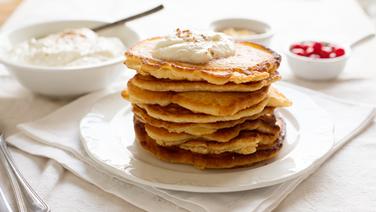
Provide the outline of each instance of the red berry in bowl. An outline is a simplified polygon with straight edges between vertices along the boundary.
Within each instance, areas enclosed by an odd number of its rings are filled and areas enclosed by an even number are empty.
[[[291,49],[297,49],[297,48],[305,50],[308,48],[308,45],[307,45],[303,43],[296,43],[298,44],[293,44],[291,47]]]
[[[330,58],[330,53],[332,52],[323,50],[319,53],[321,59],[322,58]]]
[[[306,54],[304,50],[300,48],[294,48],[290,50],[295,54],[302,56],[305,56]]]
[[[323,46],[322,49],[322,51],[330,52],[329,53],[334,51],[335,49],[335,47],[329,46]]]
[[[303,48],[303,44],[293,44],[291,47],[291,49],[303,49],[302,46]]]
[[[313,54],[315,53],[313,47],[308,47],[306,51],[306,56],[308,56],[308,57]]]
[[[343,48],[339,48],[335,50],[336,57],[339,57],[344,55],[345,54],[345,50]]]
[[[323,46],[322,43],[316,42],[314,42],[312,46],[314,53],[319,54],[320,54],[321,51]]]
[[[313,58],[320,58],[322,57],[318,54],[312,54],[308,57]]]
[[[304,50],[308,50],[307,49],[309,46],[305,44],[300,44],[300,48]]]

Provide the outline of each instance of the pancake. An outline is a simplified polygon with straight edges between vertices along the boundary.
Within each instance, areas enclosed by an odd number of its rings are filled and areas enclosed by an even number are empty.
[[[211,123],[221,121],[230,121],[240,119],[246,117],[255,115],[263,111],[263,109],[269,104],[267,99],[256,105],[249,108],[243,110],[231,116],[216,116],[200,113],[195,113],[191,111],[174,104],[172,104],[165,106],[141,104],[135,104],[140,107],[146,111],[148,115],[154,118],[166,121],[181,123],[189,122],[196,123]]]
[[[259,103],[267,97],[269,88],[268,86],[253,92],[207,92],[203,91],[191,92],[165,92],[144,90],[136,86],[130,80],[128,83],[128,100],[135,104],[156,104],[162,106],[166,106],[170,104],[175,104],[194,112],[207,114],[217,116],[226,116],[233,115],[242,110],[250,107]]]
[[[241,154],[250,154],[256,151],[258,144],[268,145],[272,144],[278,139],[279,133],[274,135],[266,134],[255,131],[243,131],[234,138],[226,142],[209,141],[202,138],[196,138],[189,140],[174,140],[176,137],[170,134],[170,138],[165,137],[161,140],[154,138],[154,134],[150,133],[145,127],[145,129],[149,137],[156,141],[157,144],[161,146],[177,146],[180,148],[201,154],[220,154],[224,152],[235,152]]]
[[[220,154],[226,152],[232,152],[240,154],[251,154],[255,152],[258,145],[262,138],[258,133],[248,131],[244,131],[239,136],[228,142],[223,143],[207,141],[198,139],[196,140],[191,140],[181,144],[177,147],[196,153],[203,154]],[[160,145],[158,140],[154,140],[159,144]],[[153,137],[148,134],[151,138]]]
[[[145,110],[148,115],[156,119],[172,122],[183,123],[187,122],[192,123],[210,123],[222,121],[228,121],[237,120],[246,117],[252,116],[262,112],[266,106],[277,107],[281,107],[290,106],[291,102],[283,95],[274,89],[270,89],[269,97],[258,104],[254,106],[244,109],[233,115],[227,116],[215,116],[202,113],[195,113],[178,105],[174,104],[170,104],[166,106],[143,104],[135,104]]]
[[[228,83],[221,85],[217,85],[208,83],[204,81],[196,81],[180,80],[180,81],[165,79],[158,79],[154,77],[150,76],[145,76],[140,74],[136,74],[130,81],[136,86],[143,89],[153,91],[173,91],[177,92],[198,91],[223,92],[250,92],[258,90],[266,86],[268,86],[272,83],[277,81],[281,79],[280,75],[277,72],[268,78],[263,80],[245,83],[242,84]]]
[[[217,122],[211,123],[178,123],[165,121],[153,118],[146,113],[146,111],[136,105],[133,105],[133,112],[138,119],[143,122],[158,128],[164,128],[170,132],[179,133],[187,133],[193,135],[199,136],[213,133],[220,129],[226,128],[230,128],[249,120],[253,120],[257,119],[261,116],[265,116],[273,114],[274,108],[270,107],[266,107],[263,111],[255,115],[242,118],[237,120]]]
[[[183,80],[196,81],[206,81],[212,84],[221,85],[231,82],[238,84],[263,80],[270,77],[270,73],[274,73],[279,66],[281,59],[280,55],[260,45],[249,42],[239,42],[235,43],[236,52],[234,56],[212,60],[205,64],[193,64],[178,62],[160,60],[152,57],[152,52],[155,46],[164,37],[155,37],[140,42],[126,52],[126,59],[125,63],[129,68],[134,70],[143,75],[151,75],[159,79]]]
[[[185,142],[191,140],[198,139],[208,141],[224,142],[228,142],[233,139],[237,137],[241,132],[246,131],[254,131],[259,133],[273,135],[277,135],[280,130],[279,126],[274,123],[271,124],[259,119],[257,120],[250,121],[245,121],[244,123],[237,125],[233,127],[221,129],[213,133],[199,136],[193,135],[186,133],[174,133],[162,128],[155,127],[145,122],[145,129],[149,136],[155,140],[159,143],[163,143],[163,145],[177,145]]]
[[[226,152],[234,152],[240,154],[251,154],[256,152],[257,147],[262,141],[264,145],[270,145],[274,143],[278,138],[279,134],[273,135],[269,135],[260,133],[253,131],[242,131],[237,137],[227,142],[222,142],[207,141],[198,139],[191,140],[178,145],[179,148],[191,151],[192,152],[202,154],[220,154]],[[155,140],[159,145],[160,145],[159,141]]]
[[[190,151],[175,147],[163,147],[159,145],[151,138],[146,133],[142,122],[135,121],[135,128],[136,138],[143,148],[148,151],[154,155],[158,158],[167,162],[192,165],[199,169],[212,168],[210,169],[231,168],[238,167],[249,166],[271,159],[275,157],[282,147],[283,136],[281,135],[274,145],[270,146],[270,147],[259,150],[252,154],[245,155],[231,152],[227,152],[220,154],[202,154],[194,153]]]

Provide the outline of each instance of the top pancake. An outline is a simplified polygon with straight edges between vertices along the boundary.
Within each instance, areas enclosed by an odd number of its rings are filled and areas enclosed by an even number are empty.
[[[126,53],[126,59],[125,63],[129,68],[137,70],[141,75],[151,75],[157,78],[162,79],[200,81],[206,81],[212,84],[221,85],[231,82],[238,84],[263,80],[269,78],[271,73],[274,73],[279,66],[281,59],[280,55],[260,45],[249,42],[238,42],[235,44],[236,48],[236,52],[234,56],[212,60],[205,64],[194,64],[172,61],[164,61],[152,57],[152,52],[155,46],[163,37],[156,37],[142,41],[130,49]]]

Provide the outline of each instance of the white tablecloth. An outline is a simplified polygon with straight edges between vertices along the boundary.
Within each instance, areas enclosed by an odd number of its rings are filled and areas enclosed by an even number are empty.
[[[335,39],[345,42],[350,42],[359,38],[365,29],[369,29],[369,23],[361,17],[349,15],[359,9],[353,0],[327,1],[313,0],[299,1],[295,0],[283,1],[232,1],[231,7],[225,7],[224,1],[165,1],[166,10],[160,13],[128,24],[144,37],[168,32],[177,27],[206,28],[210,20],[224,16],[257,17],[272,22],[277,32],[274,42],[277,50],[286,39],[295,39],[299,36],[316,36]],[[303,183],[283,201],[276,211],[373,211],[376,207],[376,167],[371,163],[375,160],[376,146],[376,125],[372,124],[366,131],[343,148],[311,177]],[[16,149],[11,149],[17,164],[30,183],[47,201],[57,211],[138,211],[141,210],[77,178],[54,161],[26,154]],[[26,0],[10,20],[3,26],[5,30],[34,22],[58,19],[92,19],[113,20],[146,8],[157,3],[150,1],[138,1],[137,5],[133,1],[117,0],[78,1],[74,0]],[[371,39],[356,47],[345,71],[338,80],[330,82],[307,82],[293,78],[286,65],[282,65],[281,70],[284,80],[348,100],[376,105],[376,59],[376,42]],[[63,100],[52,100],[32,94],[24,89],[0,66],[0,123],[7,125],[7,135],[17,131],[16,124],[36,119],[49,113],[67,102]],[[0,185],[6,187],[7,181],[4,173],[0,173]]]

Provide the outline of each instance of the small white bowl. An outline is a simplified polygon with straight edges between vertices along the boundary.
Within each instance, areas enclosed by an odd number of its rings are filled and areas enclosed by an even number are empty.
[[[269,46],[273,35],[272,27],[268,24],[265,22],[258,20],[254,19],[234,18],[230,18],[226,19],[223,19],[217,20],[213,22],[210,24],[210,28],[214,31],[220,32],[221,31],[227,28],[233,28],[248,29],[248,30],[256,32],[258,34],[253,35],[234,37],[235,40],[242,41],[248,41],[257,43],[265,46]]]
[[[344,69],[347,61],[351,54],[351,50],[350,46],[339,44],[332,42],[327,42],[333,44],[342,48],[345,50],[345,54],[342,56],[334,58],[325,58],[325,59],[305,57],[292,53],[290,49],[291,45],[290,45],[285,49],[285,53],[287,57],[287,61],[294,75],[300,78],[308,80],[330,80],[336,78]],[[295,43],[300,43],[304,41],[299,42],[292,42]]]
[[[11,47],[23,41],[36,37],[41,37],[53,33],[60,32],[65,29],[69,28],[92,27],[101,25],[107,23],[102,21],[82,20],[72,20],[70,21],[56,21],[36,24],[24,27],[11,31],[0,34],[0,62],[3,63],[18,80],[21,84],[32,91],[43,95],[55,97],[70,97],[80,95],[97,90],[103,89],[116,79],[125,69],[123,63],[124,59],[123,55],[109,61],[99,64],[75,67],[48,67],[23,64],[14,62],[7,59],[7,50]],[[133,45],[139,40],[138,34],[131,29],[125,26],[118,26],[99,33],[99,35],[119,38],[123,42],[126,47]]]

